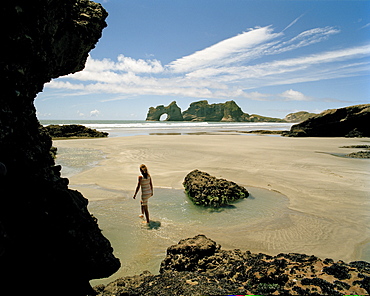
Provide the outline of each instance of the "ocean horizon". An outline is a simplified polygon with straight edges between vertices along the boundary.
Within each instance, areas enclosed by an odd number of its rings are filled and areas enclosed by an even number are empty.
[[[104,132],[108,132],[110,137],[116,137],[140,135],[176,134],[181,135],[198,133],[229,132],[241,133],[256,130],[290,130],[290,128],[294,123],[259,122],[201,122],[179,121],[156,121],[134,120],[40,120],[40,122],[43,126],[52,125],[57,125],[78,124]]]

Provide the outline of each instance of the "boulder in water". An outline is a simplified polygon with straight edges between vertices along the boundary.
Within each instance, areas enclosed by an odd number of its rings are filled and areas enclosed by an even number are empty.
[[[189,197],[196,205],[200,205],[212,207],[216,208],[230,204],[230,203],[243,198],[247,198],[249,195],[248,191],[243,187],[231,181],[228,181],[224,179],[219,179],[204,172],[198,170],[194,170],[185,177],[183,184],[186,192]]]

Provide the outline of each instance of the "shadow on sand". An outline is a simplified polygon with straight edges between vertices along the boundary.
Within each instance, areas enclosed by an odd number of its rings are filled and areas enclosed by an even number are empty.
[[[150,220],[150,222],[148,223],[143,224],[150,230],[155,229],[159,229],[161,225],[161,222],[160,221],[156,221]]]

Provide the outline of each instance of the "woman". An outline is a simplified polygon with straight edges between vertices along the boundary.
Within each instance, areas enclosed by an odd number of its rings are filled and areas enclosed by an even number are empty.
[[[146,223],[150,223],[149,217],[148,204],[148,200],[152,195],[153,197],[153,187],[151,177],[146,166],[143,164],[141,165],[140,166],[140,171],[142,175],[138,177],[138,182],[135,193],[133,197],[134,200],[141,186],[141,209],[142,215],[141,213],[140,217],[144,217],[144,213],[146,218]]]

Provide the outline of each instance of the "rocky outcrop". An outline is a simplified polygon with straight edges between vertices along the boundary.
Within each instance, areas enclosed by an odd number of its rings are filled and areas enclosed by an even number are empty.
[[[286,116],[284,119],[287,123],[288,122],[296,123],[304,121],[313,116],[318,115],[314,113],[310,113],[306,111],[298,111],[300,112],[291,113],[287,115]]]
[[[79,192],[68,189],[68,180],[60,177],[60,166],[55,166],[53,158],[49,152],[52,145],[51,138],[38,122],[33,102],[38,92],[42,91],[44,83],[59,76],[82,70],[89,52],[101,36],[107,14],[101,5],[87,0],[68,0],[60,1],[40,0],[35,1],[19,0],[2,2],[0,10],[3,28],[8,28],[2,32],[2,53],[0,63],[1,96],[0,101],[0,161],[7,170],[0,177],[0,261],[1,295],[17,295],[29,293],[29,289],[37,284],[36,295],[87,295],[89,288],[89,279],[109,276],[119,268],[119,260],[114,257],[112,248],[109,242],[101,233],[96,220],[87,210],[87,201]]]
[[[370,145],[355,145],[351,146],[343,146],[339,148],[357,148],[366,149],[366,151],[363,151],[353,152],[345,155],[345,157],[356,158],[364,158],[369,159],[370,157]]]
[[[370,137],[370,104],[364,104],[362,105],[358,105],[337,109],[331,109],[314,116],[299,124],[293,125],[290,131],[283,134],[283,135],[293,137]]]
[[[190,199],[197,205],[212,207],[218,208],[219,207],[225,206],[235,201],[243,198],[247,198],[249,195],[248,191],[243,187],[233,182],[223,179],[219,179],[204,172],[198,170],[194,170],[185,177],[183,184],[185,191]]]
[[[216,122],[227,121],[244,121],[245,117],[243,112],[237,104],[233,101],[229,101],[224,103],[214,104],[210,104],[205,100],[202,101],[194,102],[190,104],[189,108],[183,112],[183,117],[185,121],[212,121]]]
[[[151,106],[148,112],[146,120],[149,121],[159,121],[161,116],[164,114],[168,114],[167,115],[166,121],[183,121],[183,117],[181,113],[181,110],[177,105],[175,101],[174,100],[171,104],[165,107],[164,105],[160,105],[155,108]]]
[[[121,278],[111,283],[106,286],[102,285],[94,287],[99,296],[125,295],[129,296],[138,295],[160,295],[164,296],[181,295],[187,296],[206,295],[355,295],[370,295],[370,264],[363,261],[358,261],[347,264],[341,261],[335,262],[330,259],[323,260],[315,256],[293,253],[271,256],[260,253],[254,254],[248,251],[232,250],[224,250],[212,240],[200,234],[196,237],[182,240],[178,244],[168,248],[166,258],[162,261],[159,275],[153,275],[147,271],[140,275]]]
[[[155,108],[151,106],[148,112],[146,120],[149,121],[159,121],[161,115],[166,114],[168,115],[166,121],[193,121],[224,122],[285,122],[284,120],[277,118],[271,118],[253,114],[251,115],[244,113],[238,105],[233,101],[228,101],[224,103],[210,104],[206,100],[191,103],[188,109],[181,113],[181,109],[177,106],[176,102],[173,102],[167,107],[160,105]]]
[[[70,125],[49,125],[43,128],[45,128],[45,129],[49,134],[52,138],[69,138],[80,137],[78,138],[85,137],[94,137],[92,138],[101,137],[107,137],[109,133],[105,132],[101,132],[94,129],[83,126],[83,125],[72,124]]]

